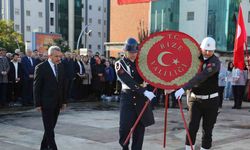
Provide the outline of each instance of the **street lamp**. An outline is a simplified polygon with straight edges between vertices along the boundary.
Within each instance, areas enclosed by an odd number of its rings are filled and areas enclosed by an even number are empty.
[[[79,50],[79,46],[80,40],[84,32],[86,35],[88,35],[93,31],[91,30],[90,30],[87,32],[84,31],[86,30],[88,26],[91,26],[89,25],[85,25],[85,26],[82,30],[78,38],[77,45],[77,50]],[[85,46],[86,48],[86,44],[85,42]]]

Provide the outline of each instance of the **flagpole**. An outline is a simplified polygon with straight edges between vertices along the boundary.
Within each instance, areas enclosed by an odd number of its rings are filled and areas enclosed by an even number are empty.
[[[248,67],[248,71],[250,71],[250,62],[249,58],[250,60],[249,56],[248,51],[247,41],[245,42],[246,52],[247,59]]]

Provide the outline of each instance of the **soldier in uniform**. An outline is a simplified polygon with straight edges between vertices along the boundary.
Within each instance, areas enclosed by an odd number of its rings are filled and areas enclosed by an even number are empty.
[[[202,139],[201,150],[207,150],[211,148],[212,144],[212,132],[217,118],[219,102],[219,97],[218,76],[220,68],[220,62],[218,58],[214,55],[214,51],[216,48],[216,44],[214,39],[210,37],[206,37],[202,42],[200,46],[201,50],[202,50],[202,54],[200,58],[203,63],[202,71],[194,77],[185,85],[180,89],[175,92],[175,96],[178,100],[184,94],[185,90],[191,90],[191,91],[188,103],[189,109],[189,130],[192,142],[192,144],[195,144],[196,136],[199,126],[201,118],[203,119],[202,126],[203,130],[202,135]],[[186,136],[186,150],[191,150],[190,144]]]
[[[147,99],[151,100],[155,97],[154,93],[147,90],[142,85],[144,80],[140,76],[137,70],[135,61],[137,54],[138,49],[138,45],[137,41],[133,38],[129,38],[126,42],[124,49],[126,53],[126,56],[117,61],[115,65],[118,80],[121,82],[122,86],[120,98],[120,126],[119,130],[120,136],[119,142],[124,150],[129,150],[129,144],[123,145],[130,130],[135,122],[145,103]],[[134,131],[132,138],[132,150],[140,150],[142,149],[145,127],[149,126],[154,124],[154,118],[152,110],[150,105],[146,110],[137,126]]]

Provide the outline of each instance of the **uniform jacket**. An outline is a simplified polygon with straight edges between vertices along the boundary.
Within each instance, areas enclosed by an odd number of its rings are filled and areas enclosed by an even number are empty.
[[[207,95],[212,94],[218,92],[219,88],[218,87],[218,78],[220,67],[220,62],[218,58],[214,55],[209,58],[210,59],[204,60],[203,61],[203,56],[200,57],[203,63],[202,70],[201,72],[200,72],[194,77],[185,85],[184,84],[183,89],[187,90],[191,89],[192,92],[197,95]]]
[[[137,115],[140,113],[147,99],[143,94],[146,89],[140,85],[143,83],[143,79],[140,76],[136,68],[135,62],[131,62],[128,58],[124,58],[116,62],[116,70],[117,76],[122,83],[122,91],[120,96],[121,98],[121,102],[122,106],[120,107],[126,107],[131,106],[129,107],[134,107]],[[151,106],[148,106],[141,119],[142,124],[146,127],[151,125],[154,124],[154,118]]]

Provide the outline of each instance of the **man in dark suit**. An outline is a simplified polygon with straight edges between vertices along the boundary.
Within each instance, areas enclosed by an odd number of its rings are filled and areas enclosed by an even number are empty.
[[[49,59],[46,61],[37,65],[35,69],[34,80],[34,86],[33,84],[34,92],[34,97],[36,109],[42,113],[43,124],[45,130],[43,138],[41,145],[41,150],[57,150],[57,148],[54,137],[54,131],[60,110],[62,110],[66,107],[65,94],[65,87],[64,80],[65,78],[64,73],[64,69],[62,64],[60,64],[62,54],[60,48],[56,46],[51,46],[48,51]]]
[[[23,66],[24,74],[23,91],[23,104],[26,105],[33,105],[33,98],[32,91],[34,75],[34,69],[36,65],[36,62],[34,58],[32,58],[32,50],[28,49],[26,49],[26,56],[24,56],[21,60],[21,62]]]
[[[73,60],[70,52],[65,52],[65,57],[62,61],[63,66],[64,64],[65,76],[65,84],[67,93],[66,96],[67,101],[73,100],[72,99],[72,89],[74,74],[74,62]]]
[[[22,96],[21,91],[22,91],[23,77],[23,71],[22,66],[20,62],[18,62],[19,56],[19,54],[15,53],[14,52],[12,61],[10,63],[10,70],[8,74],[9,81],[10,87],[11,99],[10,97],[11,102],[15,102],[20,101],[20,100]]]
[[[8,86],[7,88],[8,84],[8,77],[9,67],[9,63],[6,57],[6,51],[5,49],[0,47],[0,108],[4,106],[7,101],[7,94]]]

